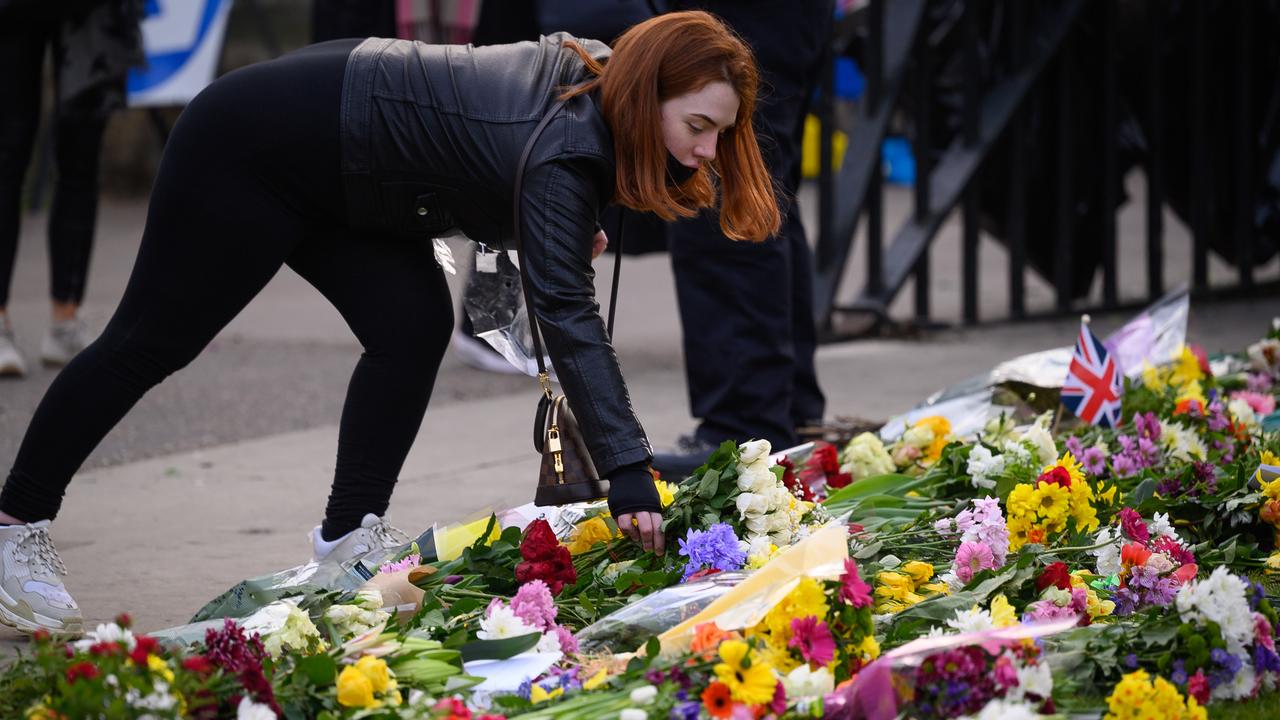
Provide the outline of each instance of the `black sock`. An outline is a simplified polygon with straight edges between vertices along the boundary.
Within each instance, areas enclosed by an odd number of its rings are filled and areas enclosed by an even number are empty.
[[[321,531],[321,539],[326,542],[331,542],[340,538],[346,535],[360,526],[358,522],[354,525],[344,524],[340,524],[326,519],[322,522]]]

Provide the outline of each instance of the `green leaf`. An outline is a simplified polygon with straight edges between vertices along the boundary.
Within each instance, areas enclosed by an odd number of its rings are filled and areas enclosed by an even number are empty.
[[[869,496],[883,493],[895,495],[900,497],[905,495],[908,491],[922,484],[921,479],[902,474],[892,473],[862,479],[843,488],[829,496],[824,505],[837,505]]]
[[[313,685],[324,687],[333,684],[337,673],[336,664],[333,658],[326,654],[315,655],[302,657],[298,662],[297,667]]]
[[[541,638],[542,633],[531,633],[523,636],[493,640],[476,640],[462,646],[459,650],[464,662],[483,659],[507,659],[535,647]]]
[[[1136,506],[1141,505],[1152,497],[1155,491],[1156,483],[1153,478],[1148,477],[1141,482],[1128,496],[1129,504]]]
[[[716,470],[708,470],[703,476],[698,486],[697,492],[697,496],[704,499],[708,499],[714,496],[717,492],[719,485],[720,472]]]
[[[646,643],[645,647],[646,655],[650,661],[658,657],[661,651],[661,643],[657,636],[651,636]]]

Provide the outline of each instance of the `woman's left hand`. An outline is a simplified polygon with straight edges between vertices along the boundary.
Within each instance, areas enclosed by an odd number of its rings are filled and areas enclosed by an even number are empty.
[[[599,257],[607,247],[608,243],[607,237],[603,229],[599,229],[595,234],[593,238],[592,255],[593,260]]]
[[[618,527],[626,535],[636,542],[641,544],[644,550],[654,552],[659,555],[664,555],[664,534],[662,529],[663,517],[659,512],[641,511],[634,513],[624,513],[617,516]]]

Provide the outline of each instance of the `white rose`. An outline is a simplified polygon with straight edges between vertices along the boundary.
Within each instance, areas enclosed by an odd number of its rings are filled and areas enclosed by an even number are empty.
[[[619,715],[619,720],[647,720],[648,716],[647,712],[644,710],[636,708],[628,708],[621,711]]]
[[[254,702],[247,697],[242,697],[241,701],[237,707],[237,712],[236,716],[237,720],[275,720],[277,716],[273,710],[267,705]]]
[[[801,664],[781,679],[788,698],[808,698],[821,697],[834,691],[834,678],[825,666],[811,672],[807,664]]]
[[[771,445],[769,441],[761,439],[747,442],[739,446],[740,454],[740,464],[749,465],[765,459],[771,454]]]
[[[766,496],[750,492],[744,492],[737,497],[736,502],[736,506],[741,515],[745,518],[762,515],[769,510],[769,502]]]
[[[1030,426],[1022,438],[1030,441],[1037,447],[1040,463],[1047,465],[1055,463],[1058,458],[1057,449],[1052,437],[1046,429],[1038,424]]]
[[[737,483],[739,489],[745,492],[762,493],[774,487],[778,484],[776,475],[761,464],[740,468]]]
[[[768,521],[766,517],[762,516],[750,516],[745,518],[744,524],[749,532],[754,535],[759,535],[767,533],[768,529]]]

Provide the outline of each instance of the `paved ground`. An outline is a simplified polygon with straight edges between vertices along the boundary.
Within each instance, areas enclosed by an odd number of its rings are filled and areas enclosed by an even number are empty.
[[[71,572],[68,584],[92,622],[128,609],[145,630],[184,622],[201,604],[240,579],[296,564],[308,556],[305,533],[319,518],[332,469],[338,417],[345,385],[360,350],[336,313],[304,282],[285,269],[195,363],[151,392],[99,447],[74,482],[53,533]],[[451,356],[443,369],[427,419],[404,470],[391,511],[392,521],[410,531],[529,501],[537,462],[527,443],[536,391],[532,380],[472,371]],[[914,341],[869,341],[821,348],[818,367],[829,398],[829,413],[882,418],[905,409],[935,390],[1017,354],[1071,343],[1076,327],[1072,321],[948,330]],[[672,281],[667,256],[629,258],[619,313],[617,346],[638,412],[655,444],[666,444],[692,427],[684,387]],[[88,317],[100,326],[118,299],[132,264],[146,208],[137,201],[104,202],[88,301]],[[35,349],[47,314],[43,214],[26,218],[11,308],[23,346]],[[1193,307],[1192,336],[1212,351],[1238,349],[1257,336],[1270,316],[1280,313],[1280,301],[1273,298]],[[0,383],[0,470],[9,468],[31,414],[54,373],[39,369],[25,380]],[[958,316],[957,233],[952,222],[935,249],[935,307],[943,318]],[[1003,250],[983,241],[983,311],[996,317],[1005,306]],[[1141,226],[1132,212],[1121,217],[1121,257],[1131,267],[1140,268]],[[1186,253],[1178,253],[1176,225],[1167,273],[1171,281],[1188,277]],[[1033,305],[1052,301],[1043,282],[1029,278]],[[0,628],[0,655],[22,642]],[[901,193],[890,195],[890,218],[907,210]],[[1118,325],[1124,318],[1098,318],[1102,332]],[[1137,270],[1120,275],[1125,288],[1138,281]],[[1280,264],[1272,263],[1261,276],[1280,275]]]

